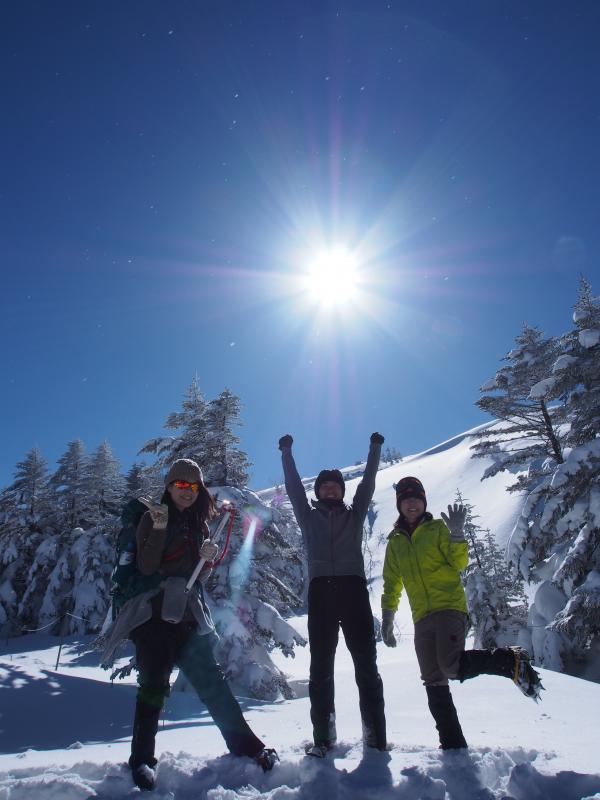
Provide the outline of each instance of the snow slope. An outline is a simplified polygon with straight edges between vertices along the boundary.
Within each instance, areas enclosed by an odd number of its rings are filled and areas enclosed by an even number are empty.
[[[411,641],[412,625],[406,602],[398,613],[398,647],[392,650],[378,644],[379,663],[385,689],[389,741],[394,745],[389,753],[363,752],[352,663],[342,641],[336,659],[337,710],[339,746],[324,762],[305,757],[302,749],[310,731],[307,689],[309,650],[300,650],[294,660],[274,655],[289,675],[298,697],[294,700],[265,703],[239,698],[253,729],[280,754],[281,762],[267,775],[248,760],[227,755],[221,738],[198,699],[184,693],[169,697],[158,738],[159,778],[154,796],[160,800],[268,798],[272,800],[348,800],[360,797],[375,800],[478,800],[510,797],[520,800],[575,800],[600,797],[600,760],[597,743],[600,685],[542,670],[546,691],[539,705],[524,697],[508,680],[485,676],[452,688],[470,750],[468,755],[441,754],[421,683]],[[30,636],[4,643],[0,650],[0,800],[83,800],[90,797],[117,800],[138,796],[126,766],[135,693],[134,679],[112,686],[93,655],[81,653],[75,641],[64,644],[57,669],[58,641],[40,636]],[[503,490],[510,477],[498,476],[481,484],[485,462],[470,460],[468,439],[463,435],[379,472],[374,500],[376,514],[371,535],[373,608],[378,609],[381,587],[379,577],[386,537],[395,517],[393,483],[406,474],[418,475],[426,486],[430,510],[437,515],[452,500],[457,486],[481,514],[480,524],[493,530],[499,541],[506,541],[520,501]],[[306,617],[297,617],[292,623],[306,636]],[[358,477],[348,481],[347,497],[351,499]],[[359,466],[345,471],[357,474]]]

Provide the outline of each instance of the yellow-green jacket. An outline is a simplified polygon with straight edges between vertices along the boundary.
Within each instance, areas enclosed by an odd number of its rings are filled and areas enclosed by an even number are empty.
[[[468,561],[467,542],[450,542],[450,532],[442,520],[434,519],[428,512],[423,520],[413,532],[412,537],[397,525],[389,536],[383,570],[384,588],[381,604],[383,610],[396,611],[403,588],[406,589],[414,622],[435,611],[452,609],[467,613],[466,599],[459,573],[466,568]]]

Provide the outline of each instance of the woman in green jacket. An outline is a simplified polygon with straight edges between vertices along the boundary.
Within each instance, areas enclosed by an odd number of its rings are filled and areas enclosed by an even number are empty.
[[[426,689],[429,707],[436,724],[442,749],[467,748],[448,684],[449,679],[465,680],[481,674],[494,674],[512,678],[525,694],[537,700],[541,689],[539,676],[531,666],[527,652],[515,647],[465,651],[465,638],[469,626],[465,594],[459,573],[467,567],[468,554],[464,531],[466,509],[461,505],[448,506],[448,515],[442,513],[443,520],[434,518],[426,509],[426,495],[421,481],[414,477],[405,477],[396,486],[396,501],[399,517],[388,540],[383,571],[384,587],[382,598],[382,637],[388,647],[396,646],[393,630],[394,617],[402,590],[406,588],[414,623],[414,643],[422,679]]]

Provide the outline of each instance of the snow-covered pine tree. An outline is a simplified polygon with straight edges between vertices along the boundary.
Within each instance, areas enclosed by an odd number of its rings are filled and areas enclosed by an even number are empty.
[[[401,462],[403,460],[400,452],[397,448],[388,446],[382,453],[381,458],[382,463],[392,464]]]
[[[238,447],[240,440],[233,432],[233,428],[241,426],[241,400],[227,388],[219,396],[210,402],[206,413],[204,478],[208,485],[244,487],[248,480],[248,472],[250,465],[246,454]]]
[[[156,471],[139,462],[135,462],[128,471],[125,478],[125,495],[128,498],[152,495],[160,488],[156,485]],[[159,485],[162,487],[162,480]]]
[[[168,430],[177,432],[176,436],[157,437],[150,440],[141,448],[140,453],[150,453],[156,456],[154,467],[157,473],[168,468],[177,458],[189,458],[196,461],[202,468],[206,460],[205,451],[207,403],[199,387],[198,378],[196,375],[184,394],[181,411],[172,412],[168,416],[164,426]]]
[[[55,520],[53,525],[57,530],[70,531],[77,527],[87,525],[87,480],[88,460],[84,444],[79,438],[68,444],[66,452],[58,460],[58,467],[50,479],[50,484],[53,494],[53,503],[55,510]]]
[[[166,470],[177,458],[191,458],[201,466],[206,484],[210,486],[230,486],[243,487],[248,479],[249,462],[246,454],[238,448],[239,439],[233,432],[233,427],[241,425],[240,413],[241,409],[241,400],[227,388],[217,398],[207,403],[199,388],[196,376],[184,395],[181,411],[170,413],[164,427],[177,432],[177,436],[152,438],[141,448],[140,453],[152,453],[156,455],[155,469]]]
[[[463,576],[468,608],[474,636],[474,647],[479,648],[488,648],[528,643],[524,631],[527,619],[527,601],[521,576],[512,572],[489,529],[482,528],[477,522],[479,518],[474,512],[474,506],[457,490],[455,502],[466,506],[465,533],[469,547],[469,562]]]
[[[552,373],[532,388],[532,397],[543,397],[548,403],[560,399],[565,405],[569,429],[567,435],[564,463],[556,465],[545,481],[530,492],[510,541],[511,556],[526,577],[540,583],[531,611],[531,620],[534,652],[539,663],[550,668],[600,680],[600,671],[597,666],[600,647],[600,299],[593,296],[589,282],[582,278],[578,299],[573,314],[574,328],[562,337],[562,353],[553,366]]]
[[[38,449],[34,447],[22,461],[17,463],[13,483],[4,489],[0,498],[1,531],[0,538],[1,555],[0,586],[0,622],[2,634],[7,636],[19,633],[24,624],[33,627],[36,622],[36,607],[26,607],[24,620],[22,612],[22,598],[31,586],[29,570],[39,546],[49,533],[46,529],[50,506],[46,463]]]
[[[113,454],[108,441],[103,441],[89,459],[86,472],[85,485],[89,522],[96,525],[101,522],[107,517],[119,516],[122,507],[125,490],[125,481],[120,471],[119,463]]]
[[[207,405],[195,377],[184,396],[181,411],[170,414],[165,427],[177,433],[174,437],[150,439],[140,452],[157,455],[156,467],[164,470],[177,458],[192,458],[199,463],[212,493],[220,500],[230,499],[240,511],[229,554],[205,587],[218,629],[223,635],[218,646],[219,661],[233,682],[247,694],[264,699],[291,695],[284,675],[271,660],[268,652],[277,647],[287,655],[293,655],[294,646],[306,642],[281,616],[302,605],[303,570],[298,548],[291,546],[273,521],[272,511],[254,494],[243,487],[249,465],[245,454],[237,448],[238,439],[232,432],[233,426],[240,424],[240,400],[227,389]],[[186,682],[181,678],[177,685],[180,689]]]
[[[49,509],[48,476],[48,466],[39,449],[35,446],[27,454],[24,460],[17,463],[13,482],[3,493],[2,504],[13,518],[13,522],[20,531],[40,532],[46,522]]]
[[[298,548],[290,545],[274,520],[277,516],[256,494],[246,489],[224,487],[214,490],[220,501],[226,500],[236,505],[237,513],[227,555],[213,573],[206,586],[209,604],[220,638],[216,650],[217,659],[236,688],[251,696],[263,699],[294,696],[284,675],[268,654],[277,647],[287,656],[294,657],[294,646],[304,646],[307,642],[284,618],[302,605],[304,571]],[[178,679],[177,688],[185,688],[185,681]]]
[[[560,352],[560,342],[554,338],[545,338],[537,328],[525,325],[515,340],[517,346],[502,358],[508,363],[498,371],[493,379],[480,388],[483,395],[475,405],[503,423],[485,427],[476,434],[477,441],[472,447],[475,457],[492,457],[492,463],[483,474],[484,479],[503,471],[519,468],[523,471],[508,491],[530,490],[552,469],[553,465],[563,463],[564,431],[560,426],[564,419],[564,410],[561,404],[549,404],[543,396],[531,396],[531,388],[547,376]]]

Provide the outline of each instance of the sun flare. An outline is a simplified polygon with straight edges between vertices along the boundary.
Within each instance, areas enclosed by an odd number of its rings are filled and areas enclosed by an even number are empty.
[[[313,301],[324,307],[339,307],[345,305],[357,295],[359,280],[358,258],[352,253],[341,245],[318,253],[310,262],[306,274],[306,290]]]

